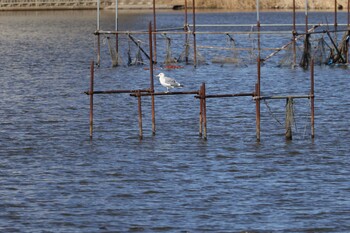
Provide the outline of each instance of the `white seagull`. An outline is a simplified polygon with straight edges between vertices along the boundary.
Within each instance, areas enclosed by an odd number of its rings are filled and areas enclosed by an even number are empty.
[[[166,94],[167,93],[169,92],[169,88],[176,88],[174,87],[180,88],[184,86],[182,85],[175,80],[176,79],[170,78],[165,76],[164,73],[158,73],[160,74],[156,76],[159,77],[160,84],[165,87],[167,88]]]

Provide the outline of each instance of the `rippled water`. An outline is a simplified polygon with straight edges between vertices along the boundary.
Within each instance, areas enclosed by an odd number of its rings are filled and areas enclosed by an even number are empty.
[[[96,26],[95,11],[52,11],[48,12],[0,12],[1,81],[0,100],[0,228],[1,232],[243,232],[350,232],[349,138],[349,124],[350,104],[348,98],[349,69],[337,67],[316,67],[316,138],[310,140],[309,105],[308,100],[295,100],[295,114],[294,141],[284,141],[284,101],[270,101],[262,106],[261,143],[255,141],[255,104],[250,97],[231,99],[211,99],[207,101],[208,119],[208,142],[198,138],[199,102],[192,96],[156,97],[157,136],[151,136],[150,98],[143,97],[144,141],[138,139],[137,100],[128,94],[95,96],[95,129],[93,141],[89,137],[89,98],[82,93],[89,88],[89,65],[96,52],[95,39],[92,34]],[[197,90],[202,82],[206,83],[208,93],[226,93],[253,92],[256,77],[256,65],[250,61],[245,65],[223,65],[210,63],[212,57],[225,56],[230,52],[201,49],[199,50],[209,65],[200,65],[196,70],[191,66],[165,72],[185,85],[184,90]],[[309,71],[277,66],[278,61],[276,57],[262,67],[262,91],[264,95],[277,94],[309,94]],[[96,72],[95,90],[144,88],[149,82],[148,66],[111,68],[105,40],[102,46],[102,65]],[[197,17],[197,23],[255,23],[255,13],[202,12]],[[148,12],[125,12],[120,14],[121,30],[146,29],[147,23],[152,17]],[[180,12],[160,12],[157,25],[164,28],[182,25],[183,17]],[[286,12],[263,12],[262,23],[272,22],[291,23],[291,14]],[[224,35],[198,35],[198,46],[211,45],[226,46],[227,42]],[[286,36],[278,39],[270,36],[262,40],[264,47],[279,47],[291,39]],[[113,30],[113,12],[104,11],[101,18],[102,29]],[[315,23],[332,19],[332,13],[311,13],[311,22]],[[183,44],[182,37],[173,36],[174,56],[180,54]],[[236,36],[238,47],[244,47],[252,43],[247,36]],[[158,60],[164,59],[165,41],[159,37]],[[125,62],[127,40],[122,38],[122,54]],[[346,15],[340,12],[339,20],[344,22]],[[156,82],[156,92],[165,90]],[[146,37],[139,36],[141,40],[147,45]],[[299,13],[298,21],[302,22],[303,14]],[[264,50],[263,55],[271,53]]]

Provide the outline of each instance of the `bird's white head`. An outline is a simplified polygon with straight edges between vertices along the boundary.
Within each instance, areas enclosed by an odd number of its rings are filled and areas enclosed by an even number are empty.
[[[156,76],[159,77],[161,77],[159,78],[164,77],[164,73],[160,73]]]

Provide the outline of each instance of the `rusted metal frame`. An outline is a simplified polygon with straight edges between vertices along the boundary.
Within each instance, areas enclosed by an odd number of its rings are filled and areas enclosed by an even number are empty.
[[[139,139],[141,140],[143,139],[143,135],[142,118],[142,104],[141,95],[141,91],[138,91],[136,94],[138,98],[138,111],[139,115],[138,115],[139,131]]]
[[[210,95],[206,95],[205,98],[221,98],[238,97],[253,97],[254,95],[254,93],[240,93],[236,94],[220,94]],[[195,96],[195,98],[201,98],[201,94],[197,95],[199,96]]]
[[[296,37],[297,39],[296,32],[296,5],[295,0],[293,0],[293,67],[297,66],[296,65]]]
[[[295,99],[303,99],[301,98],[307,99],[311,98],[311,95],[290,95],[286,96],[264,96],[256,97],[253,99],[259,98],[261,100],[271,100],[276,99],[274,100],[283,99],[290,99],[288,98]]]
[[[199,92],[200,91],[188,91],[186,92],[155,92],[141,93],[141,96],[159,96],[176,95],[190,95],[197,94],[198,96]],[[131,93],[133,94],[130,94],[130,96],[135,96],[133,97],[138,96],[134,93]]]
[[[230,34],[236,35],[238,34],[243,35],[247,34],[251,35],[254,34],[258,34],[258,32],[250,31],[224,31],[220,32],[206,31],[175,31],[177,32],[171,31],[167,31],[159,30],[156,32],[152,31],[152,34],[165,34],[163,33],[170,34],[189,34],[187,35],[194,34],[207,34],[218,35],[225,34],[223,35]],[[106,35],[109,34],[116,34],[114,33],[130,35],[133,34],[142,34],[140,35],[148,34],[148,32],[142,31],[103,31],[99,30],[101,31],[95,31],[94,33],[95,35],[102,34]],[[288,30],[289,31],[260,31],[259,35],[260,34],[270,34],[274,35],[279,34],[290,34],[293,32]],[[298,35],[302,35],[304,33],[298,33]],[[321,25],[316,25],[319,26]]]
[[[197,65],[197,56],[196,39],[196,13],[195,4],[195,0],[192,0],[193,6],[192,5],[193,11],[193,42],[194,58],[194,67],[198,66]]]
[[[259,1],[261,0],[257,0],[257,19],[258,39],[258,48],[257,67],[257,76],[256,91],[255,89],[256,96],[260,97],[261,93],[260,91],[261,89],[261,50],[260,31],[260,12]],[[256,99],[256,138],[259,143],[260,141],[260,116],[260,107],[261,109],[260,102],[260,98]]]
[[[114,90],[98,91],[90,91],[92,90],[85,92],[84,93],[88,95],[101,94],[118,94],[129,93],[146,92],[150,92],[150,90],[148,89],[140,89],[142,90],[136,89],[138,90]]]
[[[91,62],[90,71],[90,88],[89,92],[91,93],[90,96],[90,112],[89,117],[90,133],[90,137],[92,140],[93,134],[93,101],[94,83],[94,61]]]
[[[188,35],[189,37],[188,33],[189,29],[188,22],[188,9],[187,0],[185,0],[185,15],[184,30],[186,32],[185,37],[185,46],[188,46]],[[186,64],[188,64],[189,60],[187,52],[185,55],[186,56],[185,59]],[[186,48],[187,50],[187,47]]]
[[[311,137],[314,138],[315,136],[315,127],[314,129],[315,121],[315,117],[314,104],[315,100],[314,91],[314,61],[312,58],[311,65],[311,72],[310,83],[310,90],[311,114]]]
[[[154,92],[154,65],[153,56],[153,52],[152,43],[153,45],[152,36],[152,24],[150,21],[149,26],[149,45],[150,61],[149,66],[150,64],[150,92],[153,94]],[[154,95],[152,95],[151,98],[151,104],[152,122],[152,135],[155,136],[156,132],[156,128],[155,109],[155,99]]]
[[[203,87],[203,84],[200,88],[199,92],[200,104],[199,121],[199,136],[202,137],[203,135],[203,101],[204,103],[203,92],[202,94],[203,90],[202,91]]]
[[[206,87],[204,82],[201,87],[201,92],[202,108],[202,116],[203,132],[203,139],[206,140],[207,140],[207,123],[206,106]]]
[[[156,5],[155,0],[153,0],[153,31],[155,32],[157,31],[156,16]],[[154,54],[153,61],[156,62],[157,62],[157,41],[156,36],[158,35],[154,34],[153,35],[154,48],[154,52],[153,56]]]

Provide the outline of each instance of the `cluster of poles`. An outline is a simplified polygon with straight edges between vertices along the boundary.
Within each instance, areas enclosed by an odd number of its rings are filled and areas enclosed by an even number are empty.
[[[138,112],[139,134],[140,139],[143,139],[142,116],[142,97],[151,96],[152,134],[156,135],[155,99],[156,96],[172,95],[192,95],[199,100],[199,136],[207,140],[207,126],[206,103],[207,99],[214,98],[251,97],[252,97],[256,105],[256,137],[257,141],[261,141],[261,132],[260,128],[261,120],[261,101],[266,100],[286,100],[286,112],[293,107],[293,99],[309,99],[311,103],[310,108],[311,115],[310,119],[311,131],[311,137],[315,138],[315,132],[314,128],[315,122],[314,102],[315,98],[314,91],[314,61],[310,59],[310,89],[309,93],[302,95],[270,96],[261,96],[261,66],[265,59],[261,59],[261,40],[260,35],[267,32],[261,32],[260,15],[260,1],[257,0],[257,21],[256,25],[257,31],[258,45],[257,68],[257,80],[253,92],[249,93],[223,94],[210,95],[206,93],[206,87],[204,82],[197,90],[185,92],[171,92],[167,93],[154,91],[154,77],[153,70],[157,59],[156,40],[157,33],[165,33],[157,31],[156,24],[155,0],[153,0],[153,24],[149,22],[148,32],[131,32],[137,34],[143,34],[148,33],[149,38],[149,57],[150,83],[149,88],[133,90],[116,90],[94,91],[94,78],[95,62],[91,61],[91,67],[90,90],[84,93],[90,96],[90,137],[93,138],[93,101],[94,95],[103,94],[129,94],[138,99]],[[100,35],[107,34],[112,34],[116,36],[116,51],[118,54],[118,34],[130,34],[130,31],[124,32],[118,30],[118,1],[116,0],[116,8],[115,31],[106,31],[100,30],[99,18],[100,18],[99,6],[97,12],[97,30],[95,33],[98,43],[97,66],[100,66]],[[194,64],[196,67],[196,34],[207,32],[196,32],[195,13],[195,0],[192,0],[193,20],[192,30],[189,32],[188,15],[188,11],[187,0],[185,0],[185,26],[183,32],[172,32],[179,34],[184,34],[186,42],[188,37],[193,35]],[[294,65],[296,62],[296,38],[299,34],[296,33],[295,0],[293,0],[293,35]],[[287,140],[292,140],[292,124],[286,117],[285,130],[285,136]],[[308,22],[308,0],[305,0],[305,36],[308,36],[310,32]],[[348,29],[350,32],[350,25],[349,3],[348,6]],[[337,14],[337,0],[335,0],[335,15]],[[335,16],[335,30],[337,30],[337,16]],[[223,34],[227,34],[227,32],[221,32]],[[220,34],[220,32],[215,32],[216,34]],[[347,62],[349,61],[347,55]]]

